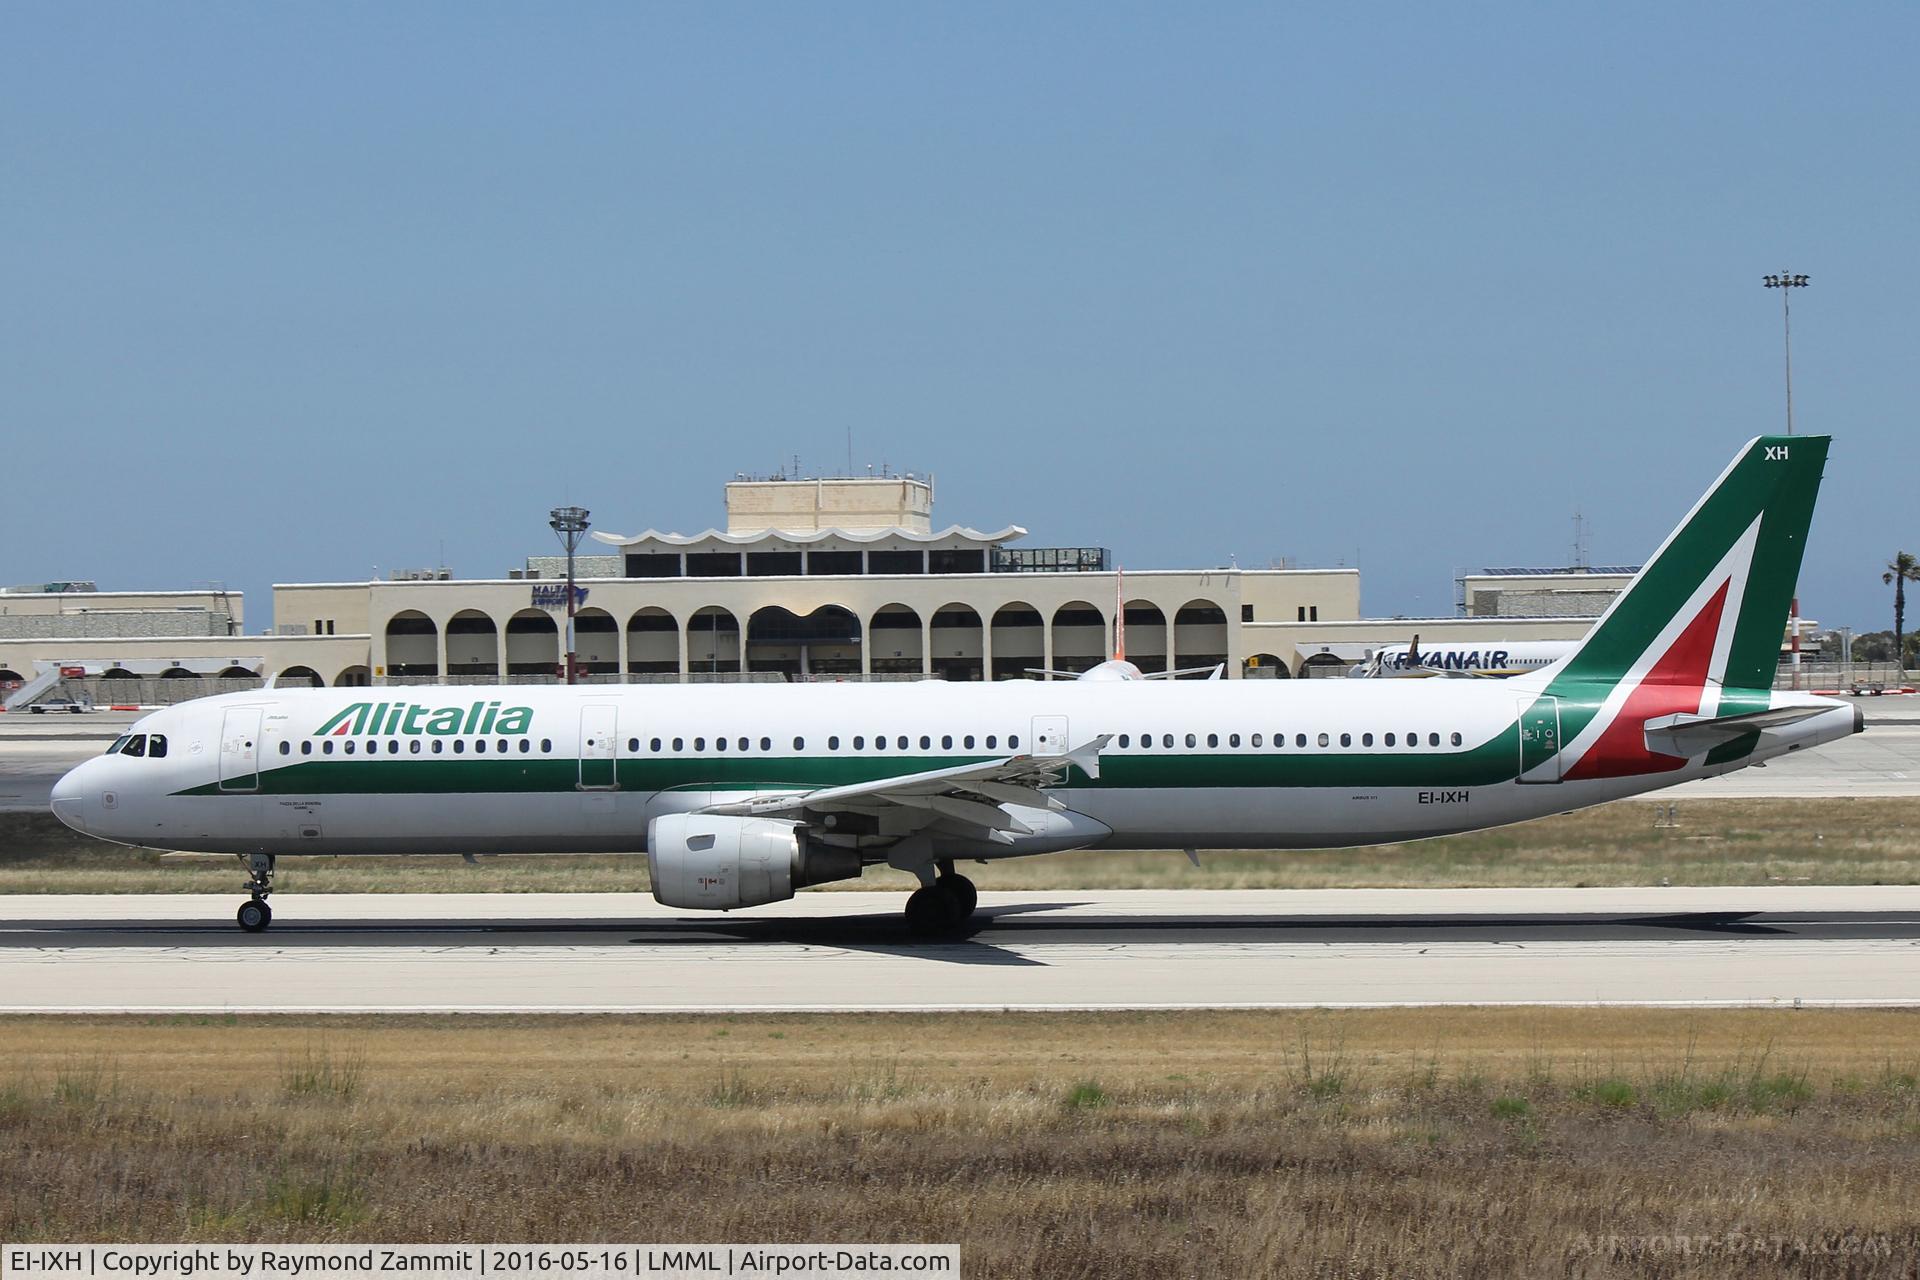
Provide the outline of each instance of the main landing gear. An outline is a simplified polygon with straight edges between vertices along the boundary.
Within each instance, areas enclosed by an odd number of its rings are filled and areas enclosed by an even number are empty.
[[[905,910],[909,929],[918,936],[934,937],[958,933],[969,924],[977,906],[977,890],[968,878],[954,871],[951,861],[938,863],[940,875],[930,883],[925,883],[908,898]]]
[[[253,933],[263,932],[271,924],[272,912],[266,900],[272,891],[272,883],[275,867],[275,857],[268,854],[242,855],[250,876],[246,887],[251,895],[249,901],[241,905],[236,914],[236,921],[243,930]]]

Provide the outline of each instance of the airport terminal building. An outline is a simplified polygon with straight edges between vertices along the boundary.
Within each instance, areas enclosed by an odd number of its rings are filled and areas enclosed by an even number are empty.
[[[1378,646],[1407,639],[1575,639],[1626,578],[1599,573],[1531,584],[1502,577],[1497,590],[1525,596],[1526,617],[1475,614],[1439,619],[1362,619],[1358,569],[1236,568],[1119,571],[1105,547],[1026,547],[1024,528],[934,527],[932,479],[885,475],[877,477],[739,480],[725,486],[726,525],[697,533],[595,533],[590,553],[576,557],[576,647],[584,678],[596,681],[1003,679],[1082,671],[1110,655],[1120,631],[1127,656],[1144,670],[1223,668],[1227,678],[1283,678],[1342,673]],[[459,579],[444,570],[403,571],[383,580],[275,585],[273,634],[245,635],[240,598],[224,592],[96,593],[58,584],[0,593],[0,683],[31,679],[36,668],[58,662],[77,680],[236,680],[269,676],[333,685],[556,680],[563,657],[566,602],[564,559],[537,555],[498,579]],[[1472,602],[1509,598],[1477,586]],[[1553,609],[1553,592],[1565,592],[1567,611]]]

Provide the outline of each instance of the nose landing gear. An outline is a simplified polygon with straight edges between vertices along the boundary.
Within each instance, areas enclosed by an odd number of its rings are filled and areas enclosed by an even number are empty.
[[[236,914],[236,921],[243,930],[253,933],[264,931],[271,923],[272,913],[266,899],[271,894],[275,863],[275,856],[267,854],[242,855],[248,870],[249,879],[246,887],[250,894],[250,900],[240,906]]]

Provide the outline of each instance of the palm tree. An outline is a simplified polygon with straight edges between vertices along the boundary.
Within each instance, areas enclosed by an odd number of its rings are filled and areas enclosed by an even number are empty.
[[[1904,628],[1905,584],[1909,581],[1920,582],[1920,561],[1911,553],[1901,551],[1887,564],[1882,583],[1894,585],[1895,590],[1894,613],[1894,661],[1904,667]]]

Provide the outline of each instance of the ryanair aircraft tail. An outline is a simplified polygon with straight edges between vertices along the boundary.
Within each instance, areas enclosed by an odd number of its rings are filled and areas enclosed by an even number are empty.
[[[1650,722],[1664,718],[1711,719],[1728,726],[1727,742],[1713,752],[1708,763],[1742,751],[1752,734],[1734,733],[1736,718],[1768,711],[1782,639],[1831,438],[1817,436],[1769,436],[1750,441],[1591,630],[1577,650],[1540,676],[1542,694],[1557,699],[1565,778],[1608,776],[1677,767],[1683,760],[1660,761],[1644,739]]]

